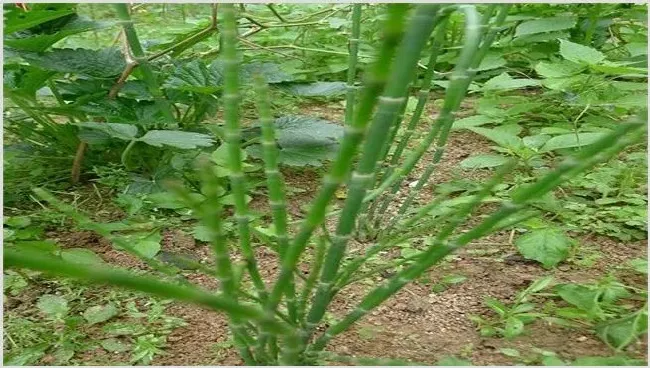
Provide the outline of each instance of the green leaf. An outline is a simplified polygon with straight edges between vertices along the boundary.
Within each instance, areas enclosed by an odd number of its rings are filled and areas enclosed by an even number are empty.
[[[489,129],[478,127],[470,127],[468,129],[475,133],[483,136],[497,144],[502,147],[507,148],[513,150],[517,150],[523,148],[523,143],[522,139],[512,134],[493,129]]]
[[[597,290],[594,290],[586,286],[578,284],[562,284],[556,286],[555,290],[560,297],[567,302],[577,307],[581,310],[591,313],[597,312],[599,308],[597,304],[596,298],[599,294]]]
[[[134,125],[130,124],[108,123],[86,122],[82,122],[74,124],[82,128],[97,130],[102,132],[113,138],[130,141],[135,138],[138,133],[138,128]]]
[[[138,139],[140,141],[156,147],[162,147],[163,145],[170,146],[182,149],[193,149],[199,147],[207,147],[212,146],[214,142],[211,136],[201,133],[180,131],[164,130],[150,130],[142,137]]]
[[[647,319],[648,321],[647,311],[643,311],[642,313],[637,313],[614,320],[603,322],[595,328],[598,335],[603,341],[616,350],[621,350],[636,340],[638,336],[642,335],[647,333]]]
[[[528,136],[524,137],[522,140],[524,145],[529,148],[536,150],[537,150],[541,147],[550,139],[551,139],[551,136],[544,134],[538,134],[540,135]]]
[[[545,78],[563,78],[572,76],[578,74],[585,69],[585,67],[575,63],[569,61],[563,60],[564,61],[550,63],[545,61],[539,62],[535,67],[535,71],[541,76]]]
[[[550,228],[544,228],[532,231],[518,238],[515,244],[520,253],[527,259],[535,260],[543,264],[544,268],[550,268],[554,267],[559,263],[568,257],[571,244],[571,240],[562,232],[556,229]]]
[[[22,9],[16,6],[10,6],[4,9],[4,34],[8,35],[18,31],[26,30],[44,23],[70,15],[75,14],[77,4],[33,4],[29,3],[30,9],[26,12]]]
[[[119,340],[115,338],[109,338],[101,341],[100,343],[102,347],[103,348],[109,352],[117,353],[129,351],[131,348],[130,344],[126,344]]]
[[[517,79],[513,78],[505,72],[497,76],[496,76],[485,82],[482,88],[483,91],[500,90],[512,90],[530,87],[535,87],[540,86],[540,82],[538,80],[525,78]]]
[[[53,72],[45,70],[29,65],[24,65],[10,64],[4,66],[3,77],[3,83],[4,89],[7,94],[11,93],[34,98],[37,91],[45,86],[46,81],[52,76]]]
[[[134,323],[115,322],[104,325],[102,329],[107,334],[115,336],[126,335],[137,335],[146,332],[146,327],[142,325]]]
[[[627,262],[630,267],[636,272],[643,274],[648,274],[648,259],[637,258],[631,260]]]
[[[506,320],[504,332],[504,337],[509,338],[513,338],[520,335],[524,330],[524,323],[519,318],[515,317],[510,317]]]
[[[479,66],[475,71],[482,71],[496,69],[502,67],[506,65],[506,60],[500,54],[494,53],[488,53],[481,62]]]
[[[551,32],[573,28],[576,24],[576,17],[569,17],[563,16],[559,17],[545,18],[532,20],[521,23],[516,29],[515,33],[515,37],[520,37],[526,35]]]
[[[327,97],[345,94],[347,87],[345,82],[315,82],[314,83],[304,84],[294,84],[287,87],[287,90],[291,93],[298,96],[315,97]]]
[[[497,154],[483,154],[469,157],[460,162],[460,167],[467,169],[473,169],[488,168],[497,167],[502,165],[508,162],[508,158]]]
[[[286,165],[295,166],[304,166],[309,165],[316,166],[320,166],[322,161],[330,159],[336,154],[338,147],[338,140],[342,138],[343,134],[343,127],[328,121],[312,117],[302,116],[285,116],[275,120],[275,125],[278,145],[280,146],[280,162]],[[261,149],[259,145],[247,147],[248,153],[257,158],[261,158]]]
[[[34,65],[44,69],[62,73],[70,73],[84,75],[99,78],[109,78],[117,76],[122,73],[126,65],[124,58],[119,49],[115,48],[107,48],[98,50],[84,49],[69,49],[55,49],[43,53],[21,52],[20,56],[27,61]]]
[[[508,309],[505,305],[496,299],[491,297],[487,297],[485,300],[485,304],[501,316],[503,316],[507,313]]]
[[[142,256],[150,259],[154,257],[160,251],[161,247],[160,242],[153,241],[149,240],[142,240],[135,245],[135,250]]]
[[[51,346],[47,343],[42,343],[22,349],[16,349],[17,351],[13,351],[2,358],[4,358],[3,362],[5,366],[28,366],[33,365],[45,355],[45,351]]]
[[[17,228],[24,228],[28,226],[32,223],[30,218],[26,216],[8,216],[4,218],[4,224],[10,227]]]
[[[597,132],[593,133],[564,134],[556,136],[550,139],[544,144],[540,150],[542,152],[549,152],[554,150],[578,147],[589,145],[596,142],[608,134],[605,132]]]
[[[590,47],[571,42],[567,40],[561,39],[560,42],[560,54],[567,60],[580,64],[597,64],[605,59],[605,55],[599,51]]]
[[[536,293],[548,287],[554,279],[554,277],[552,276],[547,276],[539,279],[534,282],[526,289],[526,293],[531,294]]]
[[[596,65],[593,64],[589,66],[591,70],[602,73],[612,75],[624,75],[628,77],[646,78],[648,72],[647,68],[632,67],[624,65],[624,64],[608,62],[603,62],[603,63]]]
[[[460,119],[454,121],[452,129],[460,129],[472,127],[479,126],[496,122],[495,118],[483,115],[476,115]]]
[[[6,37],[4,40],[4,45],[18,50],[23,50],[35,52],[42,52],[59,41],[68,36],[93,30],[98,30],[116,24],[112,22],[97,22],[84,18],[75,18],[53,33],[41,33],[21,35],[17,37]]]
[[[176,90],[192,92],[204,94],[211,94],[221,90],[221,86],[223,79],[222,74],[214,68],[208,68],[201,60],[194,60],[189,63],[178,66],[169,78],[164,82],[163,87]]]
[[[51,295],[47,294],[40,297],[36,305],[39,310],[50,318],[53,319],[61,319],[68,313],[69,309],[67,301],[63,297],[56,295]]]
[[[91,325],[104,322],[117,315],[118,311],[117,307],[113,304],[108,304],[104,305],[100,305],[91,307],[86,310],[83,314],[84,319]]]
[[[70,248],[62,250],[60,256],[64,261],[78,264],[82,265],[97,266],[104,266],[107,264],[99,256],[90,249],[80,248]]]

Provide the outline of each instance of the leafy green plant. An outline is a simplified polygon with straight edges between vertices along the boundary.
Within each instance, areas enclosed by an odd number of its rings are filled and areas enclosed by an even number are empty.
[[[482,336],[493,336],[498,335],[506,338],[511,339],[520,335],[524,332],[525,325],[541,318],[545,317],[545,314],[533,311],[537,306],[530,301],[531,297],[549,287],[553,280],[553,277],[548,276],[535,281],[525,289],[519,292],[514,299],[511,305],[506,305],[494,298],[489,297],[485,299],[485,303],[497,316],[497,320],[487,320],[479,316],[471,316],[470,319],[477,324],[479,330]]]
[[[508,6],[489,5],[481,15],[473,5],[419,5],[389,4],[383,22],[381,44],[375,60],[364,73],[365,81],[358,94],[352,87],[356,70],[349,71],[346,122],[336,153],[315,197],[296,230],[289,228],[286,193],[278,162],[284,149],[282,133],[273,119],[268,88],[263,77],[253,77],[260,120],[260,145],[275,237],[258,236],[247,198],[250,178],[245,169],[242,120],[239,109],[242,98],[242,69],[238,54],[238,22],[233,4],[220,4],[220,59],[223,65],[222,105],[225,124],[208,126],[215,137],[219,137],[227,154],[223,164],[205,159],[198,164],[199,187],[188,188],[173,182],[169,186],[177,201],[183,203],[199,221],[214,254],[214,264],[199,269],[219,280],[219,293],[205,291],[189,282],[176,268],[155,257],[149,249],[115,233],[115,225],[98,223],[41,189],[34,190],[37,196],[75,220],[81,226],[108,238],[114,246],[143,260],[156,272],[151,275],[141,275],[90,262],[75,251],[76,263],[60,254],[13,245],[4,249],[4,263],[10,267],[33,269],[97,283],[108,283],[180,301],[191,302],[226,314],[236,349],[246,364],[313,364],[337,358],[324,350],[331,341],[444,258],[480,237],[523,221],[530,204],[565,181],[639,141],[646,124],[638,118],[622,124],[523,186],[518,186],[493,212],[481,217],[474,211],[483,204],[514,166],[507,163],[479,189],[450,208],[445,221],[426,216],[444,202],[440,197],[407,211],[440,162],[456,114],[479,67],[495,41],[508,14]],[[433,34],[431,74],[441,48],[440,39],[450,23],[463,25],[452,45],[462,41],[437,121],[413,151],[407,153],[403,163],[388,155],[409,139],[397,136],[421,54]],[[382,250],[392,249],[414,237],[426,237],[423,249],[404,258],[400,270],[379,285],[373,285],[358,304],[339,319],[328,313],[335,295],[358,278],[360,268]],[[141,62],[139,71],[154,101],[151,105],[165,124],[174,120],[174,109],[157,80],[151,61],[146,59],[125,3],[114,5],[133,55]],[[511,309],[496,302],[490,303],[504,320],[503,333],[511,338],[522,332],[524,323],[541,316],[530,311],[535,307],[528,298],[550,284],[550,278],[540,280],[520,294]],[[378,231],[390,203],[416,165],[431,147],[435,154],[390,225]],[[113,334],[139,334],[134,361],[148,362],[162,347],[165,340],[143,334],[132,326],[111,325]],[[258,264],[253,234],[278,256],[278,275],[267,281]],[[229,243],[224,227],[225,202],[221,184],[224,172],[228,178],[237,237],[235,248]],[[347,258],[349,240],[359,235],[357,223],[363,220],[374,242],[360,255]],[[308,276],[299,278],[301,257],[316,244],[316,253]],[[340,209],[329,211],[330,204],[344,183],[348,189]],[[361,4],[354,4],[352,46],[359,31]],[[333,216],[335,227],[331,234],[324,226],[327,216]],[[352,51],[348,65],[353,70],[360,55]],[[429,82],[422,86],[424,105],[430,87]],[[240,262],[234,262],[233,253],[238,253]],[[244,11],[239,16],[250,21]]]

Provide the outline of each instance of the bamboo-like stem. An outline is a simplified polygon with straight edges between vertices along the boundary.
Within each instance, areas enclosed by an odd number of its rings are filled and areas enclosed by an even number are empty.
[[[358,167],[352,174],[349,186],[349,192],[344,204],[343,210],[339,218],[336,233],[332,238],[332,243],[327,253],[317,291],[313,301],[312,307],[307,318],[305,338],[309,338],[317,324],[322,318],[330,301],[330,291],[341,261],[345,253],[347,243],[354,229],[355,221],[362,204],[367,188],[373,184],[374,172],[377,165],[377,160],[389,135],[391,124],[395,123],[395,119],[406,97],[408,86],[415,73],[417,61],[434,27],[434,20],[439,9],[440,5],[418,5],[416,9],[403,40],[398,50],[385,91],[379,99],[378,110],[372,121],[363,149]]]
[[[480,26],[478,15],[474,7],[464,6],[458,6],[466,13],[465,30],[465,41],[455,68],[450,80],[450,85],[446,94],[442,110],[433,127],[414,152],[408,157],[403,165],[392,173],[371,195],[378,195],[391,186],[391,192],[384,199],[382,204],[379,208],[379,214],[383,215],[398,191],[403,180],[412,170],[420,159],[433,143],[440,132],[441,134],[435,147],[435,157],[441,158],[445,148],[440,144],[446,142],[446,136],[454,119],[454,115],[466,93],[474,73],[472,66],[481,41]],[[381,217],[377,217],[374,227],[378,227]]]
[[[269,87],[261,75],[255,75],[255,87],[262,134],[261,142],[265,167],[265,172],[269,194],[269,203],[272,213],[280,257],[282,260],[289,246],[289,240],[287,232],[287,208],[284,182],[278,164],[279,151],[277,145],[275,134],[274,121],[271,112],[269,97]],[[298,319],[295,292],[295,285],[293,277],[289,282],[286,295],[288,311],[292,324],[298,324]],[[258,349],[263,350],[268,337],[263,330],[258,338]],[[275,341],[270,341],[270,347],[275,346]],[[278,355],[273,350],[270,355]]]
[[[327,241],[326,237],[322,236],[318,240],[314,257],[311,263],[311,270],[302,290],[299,302],[298,309],[300,316],[300,320],[302,321],[305,314],[308,300],[316,284],[320,272],[322,268],[324,258],[327,245]]]
[[[349,172],[358,147],[363,138],[368,121],[379,95],[383,89],[387,79],[391,59],[402,36],[402,31],[408,7],[402,4],[390,4],[388,8],[388,15],[385,25],[385,32],[378,59],[370,73],[359,104],[355,113],[355,118],[351,124],[346,126],[345,132],[337,155],[329,172],[324,179],[323,184],[298,232],[284,257],[280,273],[264,309],[269,313],[275,309],[286,289],[299,259],[314,231],[324,220],[328,205],[338,188],[346,178]]]
[[[231,4],[223,4],[223,25],[222,34],[223,40],[224,76],[224,114],[225,120],[224,139],[228,154],[228,167],[230,171],[229,175],[235,204],[235,218],[238,226],[239,240],[239,245],[247,264],[247,268],[253,282],[261,298],[265,299],[266,292],[264,283],[261,278],[250,242],[249,216],[246,198],[245,176],[242,167],[241,142],[241,130],[239,118],[239,105],[240,101],[239,84],[239,63],[236,52],[237,38],[236,22],[234,10]]]
[[[444,35],[446,30],[446,26],[448,18],[448,14],[442,14],[442,18],[434,33],[434,37],[432,50],[418,95],[418,102],[404,133],[400,138],[400,141],[391,156],[391,160],[386,171],[382,177],[382,180],[390,177],[398,163],[404,150],[407,146],[412,136],[415,132],[415,129],[421,118],[424,108],[429,97],[430,89],[434,74],[434,70],[437,60]],[[372,221],[379,201],[373,201],[368,211],[368,221]]]
[[[443,149],[436,150],[433,158],[419,179],[415,186],[410,192],[401,206],[398,211],[398,215],[394,217],[390,227],[402,216],[404,215],[416,197],[429,180],[442,157]],[[471,69],[476,69],[484,58],[495,38],[497,29],[503,22],[508,14],[509,6],[502,6],[500,10],[495,23],[496,27],[492,27],[483,41],[471,65]],[[439,139],[435,146],[444,148],[453,120],[447,124],[443,129]],[[493,7],[489,7],[487,12],[484,14],[481,27],[485,30],[489,28],[488,22],[492,13]]]
[[[435,241],[427,249],[415,264],[401,271],[391,278],[384,284],[369,292],[360,304],[341,321],[327,329],[312,345],[307,353],[313,353],[322,350],[333,337],[348,329],[350,325],[366,315],[388,298],[393,295],[405,285],[418,277],[430,267],[452,252],[457,250],[472,241],[485,235],[491,231],[501,222],[524,208],[526,203],[545,194],[564,181],[597,164],[610,158],[629,145],[642,139],[643,134],[635,134],[637,130],[646,129],[648,124],[638,119],[629,123],[620,125],[616,130],[571,158],[567,159],[554,170],[538,180],[533,184],[512,195],[511,201],[504,203],[501,208],[470,230],[450,241],[446,240],[456,227],[457,222],[453,223],[437,236]],[[481,201],[474,201],[465,206],[458,214],[466,215]],[[482,194],[486,194],[487,184]]]
[[[224,295],[237,301],[238,289],[235,274],[228,249],[227,240],[223,230],[222,219],[223,211],[218,192],[219,184],[210,167],[205,164],[200,170],[204,194],[206,198],[205,203],[198,203],[190,196],[188,192],[178,187],[171,188],[188,206],[197,216],[208,231],[211,246],[214,254],[217,276],[222,285]],[[231,316],[230,324],[237,348],[247,364],[253,364],[255,360],[252,355],[248,342],[250,338],[244,327],[244,320]]]
[[[349,47],[349,52],[347,76],[346,106],[345,113],[345,125],[351,125],[354,115],[354,107],[356,96],[356,89],[355,84],[358,55],[360,32],[360,25],[362,4],[353,4],[352,25],[352,30],[350,38],[348,39]]]

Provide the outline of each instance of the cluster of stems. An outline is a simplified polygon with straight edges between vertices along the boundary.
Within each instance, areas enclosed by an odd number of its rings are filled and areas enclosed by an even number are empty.
[[[261,76],[256,76],[254,84],[262,135],[261,140],[268,198],[275,235],[271,244],[259,244],[277,251],[278,275],[272,279],[264,280],[257,263],[251,235],[251,218],[246,199],[246,177],[243,170],[242,137],[239,111],[241,96],[237,50],[237,23],[235,6],[223,3],[220,7],[223,61],[225,65],[223,94],[225,127],[222,137],[228,153],[229,180],[234,198],[234,218],[237,224],[237,240],[232,242],[223,231],[223,205],[220,200],[219,179],[210,163],[202,163],[199,169],[204,200],[199,202],[186,188],[172,188],[209,231],[214,258],[214,268],[206,271],[220,280],[220,290],[216,294],[194,286],[155,260],[146,260],[151,267],[172,279],[147,277],[119,270],[69,264],[44,253],[6,248],[4,254],[5,265],[12,267],[26,267],[65,276],[121,286],[165,297],[199,304],[227,315],[235,346],[247,365],[274,364],[295,365],[314,364],[332,355],[324,350],[329,342],[452,252],[479,238],[525,219],[529,202],[553,189],[560,183],[609,158],[643,137],[644,121],[631,120],[594,144],[586,147],[551,171],[517,192],[498,209],[478,223],[468,221],[515,164],[506,164],[484,183],[478,192],[456,207],[444,207],[448,199],[441,195],[409,212],[416,194],[429,180],[442,156],[452,123],[478,66],[495,38],[507,14],[508,6],[488,6],[482,17],[473,5],[447,6],[426,3],[412,7],[404,4],[388,4],[377,60],[365,73],[365,81],[359,90],[355,85],[362,5],[353,5],[344,135],[338,153],[304,219],[296,229],[290,227],[284,183],[278,164],[278,152],[268,86]],[[421,119],[428,98],[437,58],[443,45],[448,17],[454,11],[463,12],[465,25],[462,46],[440,114],[421,142],[403,161],[402,156]],[[380,271],[361,272],[374,255],[415,237],[426,238],[428,245],[418,253],[400,261],[398,272],[381,284],[371,289],[354,309],[318,332],[334,299],[344,287]],[[386,211],[405,178],[431,147],[433,156],[419,180],[392,220],[365,249],[363,255],[351,256],[347,244],[363,227],[373,229],[382,226]],[[78,222],[110,238],[116,246],[142,258],[138,251],[43,191],[37,191],[40,197],[65,212]],[[411,86],[418,83],[416,76],[418,62],[427,47],[431,50],[427,70],[419,84],[418,103],[404,131],[399,130]],[[328,219],[328,210],[337,190],[346,183],[347,195],[341,209],[335,212],[333,233],[319,231]],[[306,253],[310,256],[310,268],[307,277],[294,277]],[[443,219],[429,214],[438,208],[446,208]],[[241,253],[243,264],[233,262],[233,253]]]

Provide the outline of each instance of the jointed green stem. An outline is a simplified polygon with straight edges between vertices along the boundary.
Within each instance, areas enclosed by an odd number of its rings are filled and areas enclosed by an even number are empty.
[[[370,116],[375,105],[379,94],[385,85],[390,61],[401,38],[407,7],[402,4],[390,4],[388,10],[388,16],[385,26],[384,42],[381,48],[378,59],[371,71],[355,113],[355,118],[351,124],[346,126],[345,133],[336,158],[329,173],[325,178],[322,186],[298,232],[284,257],[280,274],[270,295],[265,309],[269,312],[276,308],[291,278],[292,274],[313,232],[324,220],[328,205],[338,188],[346,178],[349,172],[358,147],[363,137]]]
[[[250,242],[250,236],[248,207],[246,197],[245,177],[242,167],[241,142],[241,129],[239,119],[239,104],[240,100],[239,87],[239,63],[236,52],[237,42],[237,34],[234,10],[231,4],[223,4],[223,26],[222,35],[223,39],[224,77],[224,103],[225,127],[224,138],[228,153],[229,174],[235,205],[235,218],[238,226],[239,244],[243,255],[247,263],[247,269],[256,288],[261,297],[265,299],[266,292],[264,283],[261,278]]]

